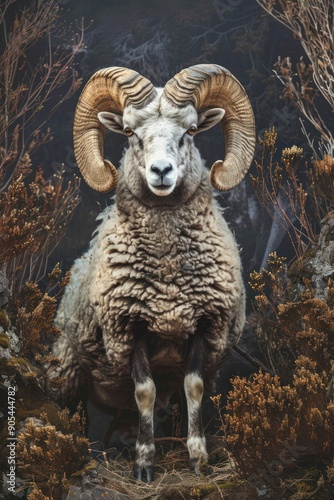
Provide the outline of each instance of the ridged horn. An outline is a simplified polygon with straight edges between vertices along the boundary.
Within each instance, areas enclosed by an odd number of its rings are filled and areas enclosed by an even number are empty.
[[[116,168],[110,161],[104,159],[104,144],[105,128],[98,119],[97,114],[102,111],[122,113],[125,106],[130,104],[140,109],[153,99],[156,93],[152,83],[135,71],[119,67],[110,67],[98,71],[89,79],[80,96],[75,113],[73,130],[74,150],[77,163],[82,175],[89,186],[96,191],[107,192],[113,189],[117,183],[118,175]]]
[[[167,82],[164,89],[164,96],[175,105],[182,107],[192,103],[198,112],[207,108],[220,107],[225,109],[225,114],[221,122],[224,131],[225,141],[225,161],[218,160],[212,165],[210,173],[210,181],[215,188],[222,191],[232,189],[240,183],[246,174],[251,164],[254,154],[256,139],[254,114],[248,97],[242,85],[228,70],[218,65],[200,64],[184,69]]]

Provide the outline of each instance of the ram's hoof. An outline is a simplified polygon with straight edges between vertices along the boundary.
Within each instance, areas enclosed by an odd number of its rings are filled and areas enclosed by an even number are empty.
[[[199,463],[197,459],[191,459],[190,462],[190,468],[195,474],[195,475],[199,476],[201,471],[200,472],[200,468]]]
[[[146,480],[147,484],[148,483],[152,482],[154,479],[154,466],[141,466],[135,465],[134,468],[134,476],[137,480],[144,481]]]

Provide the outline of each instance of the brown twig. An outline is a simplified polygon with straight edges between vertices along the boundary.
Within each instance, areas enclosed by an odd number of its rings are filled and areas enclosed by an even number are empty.
[[[274,128],[271,128],[264,133],[264,138],[259,140],[262,150],[260,159],[256,162],[257,176],[251,176],[252,183],[259,201],[270,215],[288,234],[297,259],[301,258],[308,246],[316,243],[317,239],[310,216],[307,211],[307,191],[300,181],[298,175],[298,171],[300,163],[303,157],[303,150],[295,146],[282,150],[282,165],[275,161],[277,133]]]
[[[294,79],[295,75],[289,58],[279,59],[275,68],[276,74],[285,87],[284,96],[290,99],[312,125],[320,132],[323,149],[329,154],[334,155],[334,137],[330,127],[319,111],[315,100],[320,94],[330,106],[331,111],[334,111],[334,40],[333,36],[334,28],[333,20],[334,12],[332,0],[297,0],[292,2],[287,0],[257,0],[260,6],[269,14],[294,33],[299,40],[311,64],[307,66],[302,59],[297,65],[297,75],[299,82],[295,83]],[[313,146],[313,141],[308,141],[317,157],[318,153]]]
[[[0,57],[0,251],[0,261],[6,265],[7,275],[11,277],[11,292],[20,291],[25,281],[40,280],[46,273],[48,257],[63,236],[67,224],[78,201],[78,182],[76,178],[65,187],[64,182],[64,171],[60,172],[46,182],[41,171],[33,167],[33,153],[54,138],[50,130],[43,131],[46,113],[39,113],[44,108],[48,109],[47,120],[62,103],[72,95],[81,83],[74,65],[76,53],[83,47],[84,26],[79,33],[71,36],[68,46],[53,48],[51,36],[55,39],[62,29],[62,39],[67,40],[64,36],[64,25],[60,18],[60,12],[56,1],[37,2],[21,9],[18,4],[12,26],[4,14],[12,9],[17,0],[5,0],[0,11],[0,30],[2,27],[5,44],[4,50]],[[39,42],[46,42],[47,52],[37,63],[32,64],[29,50]],[[36,172],[35,181],[27,185],[25,179],[34,169]],[[56,96],[58,92],[62,94],[55,105],[51,103],[51,98]],[[65,35],[70,36],[69,29]]]
[[[262,371],[269,373],[272,375],[274,375],[273,371],[270,369],[258,359],[252,356],[241,348],[239,346],[235,345],[233,348],[236,352],[254,366],[259,369],[262,369]]]

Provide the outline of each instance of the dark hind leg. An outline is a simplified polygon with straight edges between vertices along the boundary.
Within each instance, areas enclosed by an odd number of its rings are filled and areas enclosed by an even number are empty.
[[[136,444],[136,452],[134,470],[134,474],[137,479],[142,480],[146,477],[147,482],[153,481],[154,477],[154,459],[155,451],[153,423],[154,407],[156,392],[156,388],[153,380],[148,357],[148,351],[146,343],[143,337],[139,337],[136,342],[132,358],[132,375],[135,386],[135,397],[139,412],[139,426]]]
[[[206,354],[206,343],[201,335],[197,334],[193,340],[186,361],[186,370],[184,382],[184,386],[187,403],[188,415],[188,432],[187,445],[189,453],[190,462],[190,466],[198,475],[200,470],[199,467],[200,463],[206,463],[208,455],[206,449],[206,442],[203,429],[202,420],[202,399],[204,390],[203,375],[204,362]]]

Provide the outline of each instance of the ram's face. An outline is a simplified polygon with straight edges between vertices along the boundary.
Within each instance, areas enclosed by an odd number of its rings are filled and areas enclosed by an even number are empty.
[[[147,185],[151,192],[160,197],[166,197],[172,193],[176,187],[182,184],[186,178],[192,177],[192,182],[198,184],[201,176],[193,168],[201,169],[201,163],[199,154],[194,144],[194,135],[201,131],[211,127],[221,120],[224,114],[224,110],[215,108],[198,114],[192,104],[182,108],[163,105],[159,102],[140,110],[131,107],[125,108],[123,116],[112,113],[102,112],[98,115],[101,122],[108,128],[114,131],[128,136],[129,148],[126,154],[126,165],[130,165],[137,172],[126,172],[126,177],[140,175],[140,179]]]
[[[183,178],[190,159],[191,152],[193,148],[193,137],[197,128],[197,114],[193,107],[185,118],[179,111],[178,116],[170,117],[156,113],[141,121],[138,120],[138,114],[124,113],[124,129],[129,137],[129,144],[133,154],[134,164],[139,170],[151,191],[158,196],[167,196],[173,192],[176,186],[180,184]]]

